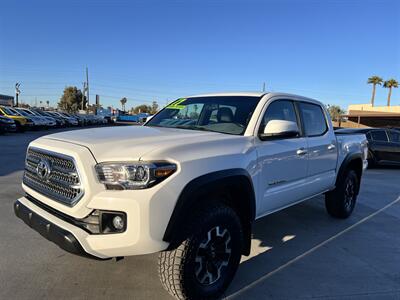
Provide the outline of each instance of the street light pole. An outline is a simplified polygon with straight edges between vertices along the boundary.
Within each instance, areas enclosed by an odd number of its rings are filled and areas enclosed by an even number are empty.
[[[17,108],[19,105],[19,101],[18,97],[19,98],[20,91],[19,87],[20,89],[20,83],[17,82],[15,85],[16,102],[16,104]]]

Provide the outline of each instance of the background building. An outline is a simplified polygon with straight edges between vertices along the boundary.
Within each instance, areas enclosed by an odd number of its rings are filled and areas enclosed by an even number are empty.
[[[352,104],[348,106],[348,111],[347,115],[342,115],[348,119],[347,122],[341,122],[341,127],[400,127],[400,106],[373,106],[370,104]]]
[[[14,97],[12,96],[4,95],[0,94],[0,105],[11,106],[15,105],[14,104]]]

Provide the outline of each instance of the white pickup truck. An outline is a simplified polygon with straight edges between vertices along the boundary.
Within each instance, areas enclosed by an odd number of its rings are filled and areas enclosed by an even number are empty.
[[[143,126],[113,127],[62,132],[42,137],[32,142],[27,150],[23,185],[26,195],[14,203],[15,214],[36,231],[68,252],[93,258],[104,259],[159,252],[159,273],[162,284],[170,294],[179,299],[217,299],[230,283],[238,267],[242,255],[249,255],[252,223],[257,219],[320,194],[325,194],[327,213],[336,218],[348,218],[354,209],[363,171],[366,167],[367,148],[365,135],[335,135],[331,121],[324,106],[318,101],[299,96],[280,93],[225,93],[180,98],[164,108]]]

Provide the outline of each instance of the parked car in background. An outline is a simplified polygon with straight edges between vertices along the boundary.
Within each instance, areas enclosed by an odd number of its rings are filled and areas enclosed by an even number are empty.
[[[17,113],[21,115],[21,116],[28,117],[33,120],[34,125],[34,129],[41,129],[46,128],[47,122],[42,118],[33,114],[33,113],[26,109],[18,108],[14,107],[16,108],[10,108],[10,110],[12,110]]]
[[[67,126],[75,126],[79,125],[79,123],[77,119],[64,114],[64,113],[54,111],[52,112],[48,112],[52,115],[54,115],[60,117],[65,121]]]
[[[87,115],[76,114],[72,116],[74,117],[78,120],[78,124],[81,126],[85,126],[88,125],[88,120],[86,116]]]
[[[66,124],[65,120],[62,118],[58,116],[49,114],[47,111],[39,110],[41,109],[34,109],[33,111],[37,114],[41,115],[45,117],[51,118],[51,119],[55,120],[56,124],[56,127],[64,127]]]
[[[0,106],[0,115],[3,116],[10,118],[14,120],[17,128],[17,131],[22,132],[28,129],[30,129],[34,127],[34,123],[32,119],[28,117],[22,116],[10,108],[11,107]]]
[[[368,142],[368,163],[370,167],[378,165],[400,165],[400,130],[384,128],[360,128],[356,129],[340,129],[335,132],[342,133],[347,133],[351,134],[358,133],[363,133],[366,135]]]
[[[4,116],[0,116],[0,134],[7,132],[12,132],[16,131],[17,128],[16,127],[15,121],[12,119]]]
[[[58,126],[58,124],[54,117],[46,116],[40,113],[36,110],[32,109],[28,110],[33,113],[33,114],[42,118],[47,122],[47,127],[50,128],[54,128]]]

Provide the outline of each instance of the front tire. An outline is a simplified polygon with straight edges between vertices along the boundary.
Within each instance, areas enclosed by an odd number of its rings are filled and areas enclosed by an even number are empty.
[[[159,253],[159,277],[164,288],[173,296],[178,299],[214,299],[219,297],[226,289],[234,277],[240,261],[243,238],[242,228],[240,219],[232,208],[221,205],[211,206],[201,212],[187,228],[189,232],[186,239],[178,245],[175,249]]]
[[[344,174],[343,178],[339,180],[335,189],[325,195],[325,204],[327,211],[332,217],[344,219],[349,217],[352,213],[354,209],[356,202],[358,192],[359,188],[359,180],[357,175],[354,170],[349,170]]]

